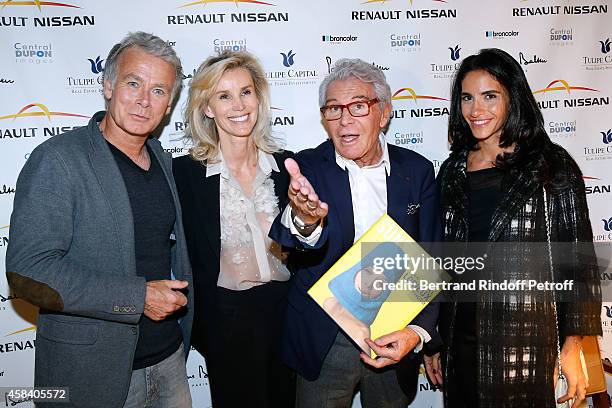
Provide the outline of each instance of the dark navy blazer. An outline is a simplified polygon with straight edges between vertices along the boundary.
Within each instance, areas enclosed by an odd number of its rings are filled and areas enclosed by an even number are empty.
[[[285,362],[306,379],[314,381],[319,375],[323,361],[331,346],[339,329],[335,322],[307,295],[307,290],[354,244],[354,220],[348,172],[337,166],[333,144],[328,140],[315,148],[302,151],[295,156],[302,173],[310,182],[322,201],[328,203],[329,211],[321,237],[314,247],[308,247],[298,241],[281,223],[281,214],[277,217],[270,231],[270,238],[288,247],[303,248],[293,268],[294,275],[288,297],[289,306],[287,312],[286,327],[282,342],[282,352]],[[435,242],[441,240],[441,226],[433,165],[418,153],[389,144],[390,174],[387,178],[387,213],[418,242]],[[438,314],[438,305],[431,302],[411,323],[423,327],[433,337],[437,337],[436,327]],[[418,355],[410,352],[404,360],[409,360],[410,370],[418,370]],[[417,212],[408,214],[408,205],[419,204]],[[416,381],[416,374],[412,377]]]

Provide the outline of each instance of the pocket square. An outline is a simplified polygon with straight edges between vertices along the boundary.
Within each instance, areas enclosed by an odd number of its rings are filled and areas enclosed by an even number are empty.
[[[409,215],[414,215],[420,207],[420,204],[409,204],[407,207],[406,213]]]

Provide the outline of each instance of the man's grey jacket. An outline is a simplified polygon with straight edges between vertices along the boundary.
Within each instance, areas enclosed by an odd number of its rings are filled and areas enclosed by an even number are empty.
[[[138,323],[143,313],[145,296],[145,278],[136,275],[134,231],[130,202],[123,179],[113,156],[98,127],[105,112],[98,112],[86,126],[53,138],[39,145],[32,153],[18,178],[10,229],[10,239],[6,256],[7,279],[16,295],[40,307],[36,336],[35,386],[69,386],[71,404],[58,406],[121,408],[127,394],[138,335]],[[188,302],[180,321],[186,355],[188,350],[193,314],[192,276],[185,243],[179,200],[171,172],[171,155],[164,152],[159,141],[150,138],[147,143],[160,163],[172,192],[176,213],[174,232],[176,241],[172,248],[172,273],[174,278],[189,281]]]

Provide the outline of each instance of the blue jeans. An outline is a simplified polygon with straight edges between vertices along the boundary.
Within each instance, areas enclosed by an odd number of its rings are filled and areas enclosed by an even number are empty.
[[[183,344],[181,344],[176,352],[161,362],[152,366],[132,371],[130,386],[124,408],[192,408],[192,403],[186,371],[186,363],[183,348]]]

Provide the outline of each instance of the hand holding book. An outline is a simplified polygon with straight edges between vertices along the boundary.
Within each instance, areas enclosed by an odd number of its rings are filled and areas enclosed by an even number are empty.
[[[419,334],[407,326],[427,305],[440,292],[435,290],[420,290],[416,282],[424,279],[430,282],[445,280],[449,277],[436,262],[427,263],[422,262],[419,267],[407,267],[395,260],[407,258],[425,260],[431,258],[395,221],[385,214],[309,289],[308,293],[338,325],[357,345],[363,352],[362,357],[366,363],[378,367],[395,363],[419,344],[421,340]],[[434,265],[428,268],[423,265]]]
[[[366,363],[376,368],[380,368],[397,363],[407,354],[413,350],[420,343],[420,338],[418,334],[410,328],[405,328],[382,336],[374,340],[368,338],[364,340],[372,350],[379,358],[373,358],[361,351],[361,359]]]

